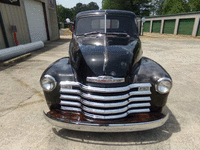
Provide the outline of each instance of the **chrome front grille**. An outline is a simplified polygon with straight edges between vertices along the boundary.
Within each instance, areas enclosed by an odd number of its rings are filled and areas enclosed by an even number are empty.
[[[77,82],[62,81],[60,84],[60,104],[62,110],[66,110],[82,112],[86,116],[95,119],[116,119],[125,117],[129,114],[146,112],[150,112],[150,100],[151,100],[150,96],[151,92],[150,90],[151,84],[149,83],[143,83],[131,84],[127,86],[123,87],[107,88],[103,88],[87,86]],[[144,86],[145,91],[138,91]]]

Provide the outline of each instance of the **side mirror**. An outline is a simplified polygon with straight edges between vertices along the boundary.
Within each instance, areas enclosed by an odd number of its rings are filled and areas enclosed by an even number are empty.
[[[69,18],[67,18],[66,21],[68,23],[70,23],[71,22]]]

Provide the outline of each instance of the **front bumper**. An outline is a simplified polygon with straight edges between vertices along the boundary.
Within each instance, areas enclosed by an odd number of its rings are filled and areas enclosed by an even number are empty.
[[[97,123],[76,121],[70,120],[64,121],[55,117],[50,116],[46,113],[44,111],[44,116],[47,121],[53,125],[58,127],[67,129],[72,130],[82,131],[93,132],[123,132],[140,131],[147,130],[159,127],[163,125],[167,120],[169,116],[169,112],[165,109],[166,110],[161,113],[163,114],[162,118],[156,120],[143,122],[137,123],[116,123],[118,124],[113,123],[107,124],[103,124]]]

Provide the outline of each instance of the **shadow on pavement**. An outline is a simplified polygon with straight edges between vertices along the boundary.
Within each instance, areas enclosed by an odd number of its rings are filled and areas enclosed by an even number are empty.
[[[83,143],[99,145],[111,145],[116,146],[116,145],[120,146],[139,145],[143,145],[159,143],[168,139],[172,136],[173,133],[180,132],[181,130],[180,126],[178,122],[175,117],[169,109],[169,113],[170,115],[168,121],[162,126],[161,127],[145,131],[132,132],[116,133],[103,133],[87,132],[75,131],[63,129],[57,131],[54,127],[53,132],[60,137],[69,140]]]
[[[50,41],[45,42],[44,46],[45,44],[44,48],[39,49],[35,51],[31,52],[31,56],[29,57],[27,57],[18,61],[16,61],[7,66],[3,66],[3,63],[0,63],[0,71],[4,70],[8,68],[16,65],[17,64],[32,58],[45,52],[55,48],[66,43],[70,41],[72,39],[59,39],[54,41],[48,42]]]

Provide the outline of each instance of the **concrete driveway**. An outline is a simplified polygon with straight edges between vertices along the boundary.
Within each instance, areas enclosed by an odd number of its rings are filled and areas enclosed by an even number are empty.
[[[166,124],[159,128],[147,131],[126,133],[92,133],[71,131],[54,127],[44,120],[42,111],[48,109],[39,82],[40,76],[46,67],[56,60],[60,58],[68,55],[69,39],[64,39],[47,43],[45,48],[33,53],[32,56],[23,61],[7,67],[0,67],[0,149],[5,150],[16,150],[20,149],[25,150],[82,150],[122,150],[131,150],[135,149],[140,150],[149,149],[156,150],[160,149],[163,150],[175,149],[184,150],[192,150],[200,148],[200,72],[200,39],[194,38],[166,36],[164,35],[160,36],[156,35],[150,36],[149,34],[141,37],[143,47],[144,55],[158,62],[169,72],[173,79],[173,88],[169,96],[167,105],[170,111],[170,116]]]

